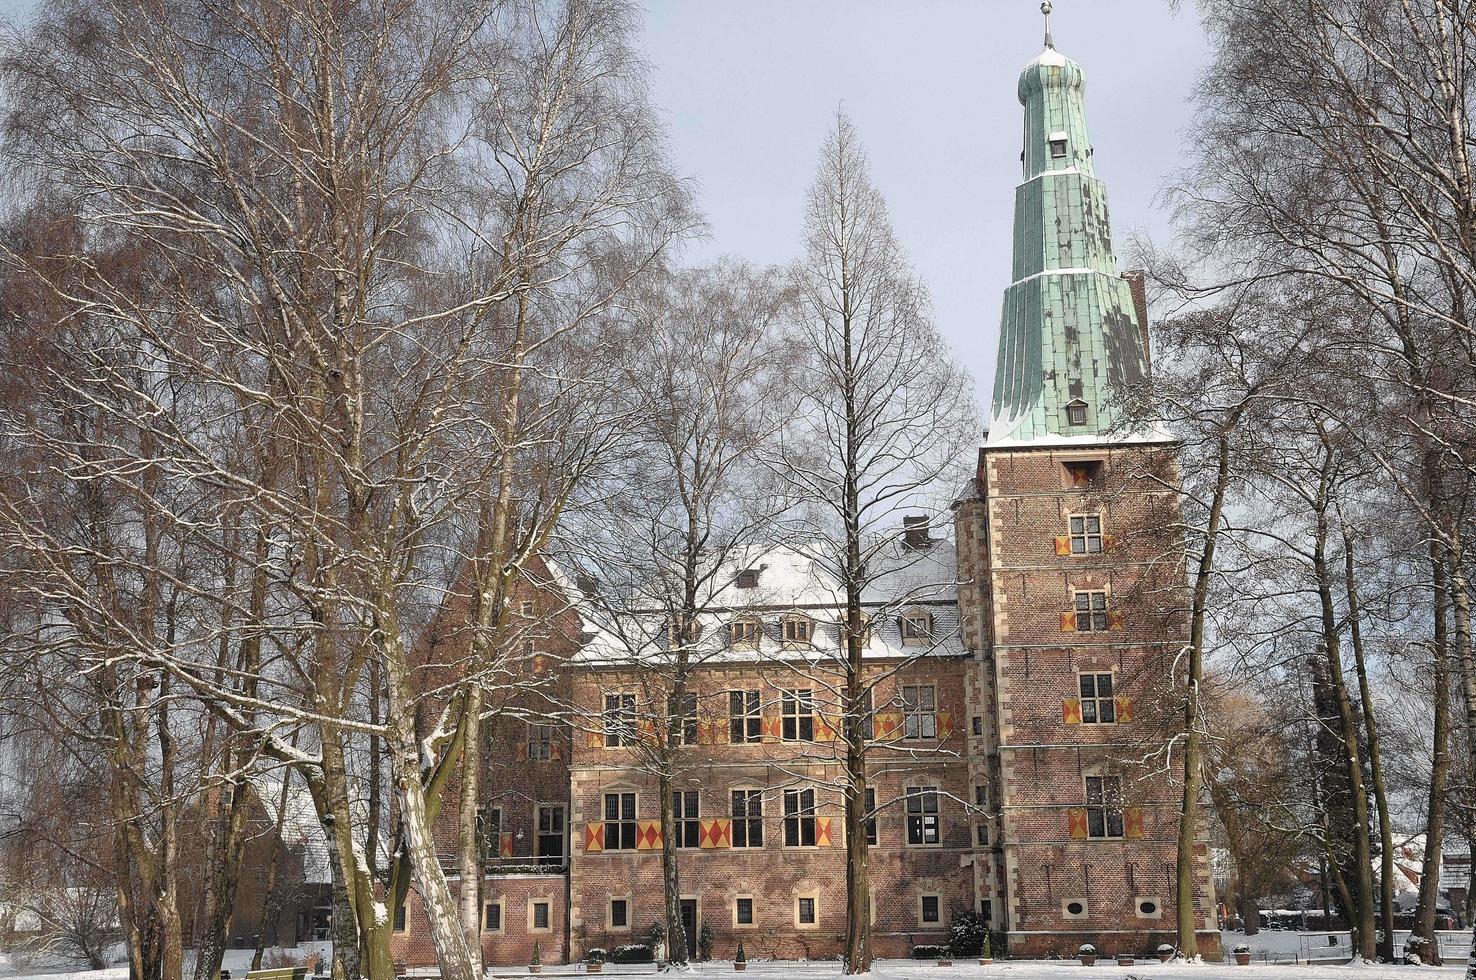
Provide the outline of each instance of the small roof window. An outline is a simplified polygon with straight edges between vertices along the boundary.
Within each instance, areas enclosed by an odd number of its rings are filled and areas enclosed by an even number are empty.
[[[758,587],[759,572],[755,569],[746,569],[739,572],[737,579],[737,587],[741,589],[752,589]]]
[[[1087,404],[1083,401],[1078,399],[1068,403],[1065,407],[1068,424],[1074,426],[1087,425]]]

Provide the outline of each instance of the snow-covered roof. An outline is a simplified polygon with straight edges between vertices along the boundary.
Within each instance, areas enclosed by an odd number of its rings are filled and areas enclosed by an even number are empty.
[[[700,637],[690,655],[694,661],[749,662],[826,658],[842,650],[840,627],[845,602],[842,584],[827,566],[801,547],[753,546],[727,556],[706,596],[699,600],[697,621]],[[873,573],[862,594],[862,606],[871,623],[865,655],[874,658],[963,655],[957,603],[956,552],[952,540],[935,539],[925,548],[912,548],[899,541],[888,545],[869,562]],[[666,656],[666,612],[653,602],[652,607],[609,618],[597,625],[573,661],[590,665],[623,663]],[[900,616],[915,606],[932,617],[931,639],[921,646],[902,643]],[[735,649],[729,641],[729,625],[737,618],[758,619],[763,626],[756,648]],[[782,621],[797,614],[813,621],[811,643],[800,650],[783,643]],[[740,587],[740,572],[757,572],[757,585]]]

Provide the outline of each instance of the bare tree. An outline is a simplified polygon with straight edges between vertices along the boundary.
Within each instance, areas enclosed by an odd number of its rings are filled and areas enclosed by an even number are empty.
[[[845,973],[865,973],[871,967],[866,791],[871,691],[880,679],[865,667],[868,618],[886,615],[910,597],[898,594],[886,608],[866,608],[883,573],[897,573],[897,559],[925,559],[927,548],[908,553],[902,540],[902,514],[941,515],[962,485],[979,429],[967,382],[928,317],[928,301],[893,233],[884,201],[871,181],[863,148],[851,120],[838,111],[809,194],[804,225],[805,255],[796,268],[796,338],[808,377],[797,417],[772,464],[797,504],[789,537],[837,583],[845,609],[843,647],[828,665],[841,732],[846,858]],[[890,551],[893,562],[880,561]]]

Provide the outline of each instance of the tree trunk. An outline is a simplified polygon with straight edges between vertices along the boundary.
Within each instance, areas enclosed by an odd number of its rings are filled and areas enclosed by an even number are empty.
[[[681,968],[688,967],[688,941],[681,915],[679,871],[676,850],[676,820],[674,811],[673,784],[670,770],[658,772],[658,792],[660,796],[660,815],[662,839],[662,871],[667,940],[667,959],[671,965]],[[670,722],[668,718],[668,734],[660,738],[669,738]]]
[[[1421,879],[1411,935],[1426,940],[1429,953],[1424,959],[1438,966],[1439,958],[1435,943],[1435,920],[1439,898],[1439,882],[1444,833],[1447,786],[1451,766],[1449,722],[1449,665],[1447,651],[1449,640],[1448,605],[1448,583],[1446,565],[1439,541],[1432,541],[1430,546],[1434,601],[1434,620],[1431,655],[1434,686],[1433,703],[1433,759],[1428,797],[1425,837],[1426,842],[1421,867]]]
[[[463,743],[458,813],[458,849],[460,922],[474,975],[480,976],[483,969],[481,953],[481,900],[482,868],[479,836],[477,832],[481,785],[480,773],[481,715],[483,698],[481,682],[475,681],[467,686],[464,709],[469,718],[470,733]]]
[[[1203,748],[1200,691],[1203,675],[1203,651],[1206,615],[1218,536],[1230,474],[1230,441],[1223,430],[1217,439],[1217,464],[1216,479],[1205,531],[1205,542],[1196,571],[1192,599],[1184,716],[1185,740],[1180,820],[1176,856],[1176,934],[1180,957],[1191,960],[1199,959],[1196,931],[1195,897],[1196,891],[1196,845],[1199,799],[1203,786]],[[1227,424],[1234,425],[1238,412]]]
[[[281,855],[283,848],[280,842],[290,790],[291,773],[284,769],[282,789],[279,795],[275,812],[276,840],[271,848],[264,884],[264,893],[259,920],[259,928],[250,968],[252,972],[261,969],[264,950],[269,941],[275,945],[277,941],[277,921],[280,914],[280,903],[278,899],[278,877]],[[295,744],[295,732],[293,738]]]
[[[1393,962],[1394,928],[1393,890],[1394,876],[1393,833],[1382,769],[1380,741],[1366,665],[1360,622],[1361,609],[1355,574],[1352,542],[1345,524],[1343,528],[1345,579],[1350,633],[1355,659],[1365,731],[1367,736],[1372,786],[1376,806],[1381,848],[1380,863],[1380,916],[1381,938],[1378,944],[1378,956],[1384,962]]]

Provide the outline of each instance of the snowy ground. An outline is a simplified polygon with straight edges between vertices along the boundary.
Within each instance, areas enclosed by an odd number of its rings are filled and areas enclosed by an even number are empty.
[[[1265,932],[1248,940],[1237,932],[1224,935],[1227,950],[1244,941],[1253,948],[1255,963],[1243,968],[1228,964],[1187,965],[1140,961],[1128,968],[1100,958],[1090,974],[1076,961],[1011,961],[980,968],[974,960],[957,960],[953,967],[939,967],[932,963],[907,960],[878,961],[872,975],[877,980],[947,980],[952,977],[983,980],[1167,980],[1279,980],[1456,980],[1464,970],[1464,963],[1437,969],[1386,965],[1290,965],[1302,945],[1302,937],[1319,935],[1293,932]],[[13,961],[0,952],[0,980],[127,980],[126,965],[99,971],[76,971],[63,965]],[[839,976],[839,965],[832,962],[750,962],[747,976],[812,980]],[[695,965],[691,975],[702,978],[735,976],[731,962],[714,962]],[[227,952],[225,965],[237,980],[244,978],[252,952],[234,949]],[[611,966],[606,966],[604,976],[656,975],[653,966]],[[544,976],[584,975],[582,966],[545,966]],[[488,970],[491,978],[528,977],[526,969],[497,967]],[[326,949],[326,944],[309,944],[289,952],[299,959],[315,949]]]
[[[0,952],[0,980],[115,980],[128,980],[128,969],[124,960],[125,954],[121,946],[116,950],[115,961],[118,965],[99,971],[78,970],[73,966],[37,958],[14,959],[4,952]],[[226,950],[223,967],[239,980],[248,973],[253,950]],[[295,959],[300,960],[315,951],[328,955],[329,943],[306,943],[285,953]],[[190,976],[193,969],[193,955],[186,952],[185,975]]]

